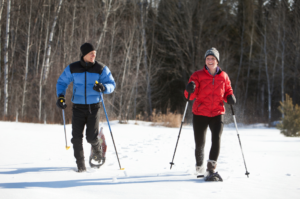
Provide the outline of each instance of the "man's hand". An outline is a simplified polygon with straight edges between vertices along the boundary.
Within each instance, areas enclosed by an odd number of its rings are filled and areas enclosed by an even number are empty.
[[[105,91],[105,86],[101,83],[100,83],[97,81],[96,80],[93,88],[93,90],[94,90],[98,92],[102,92]]]
[[[65,104],[65,100],[64,95],[60,95],[58,99],[56,104],[59,108],[64,109],[68,106]]]

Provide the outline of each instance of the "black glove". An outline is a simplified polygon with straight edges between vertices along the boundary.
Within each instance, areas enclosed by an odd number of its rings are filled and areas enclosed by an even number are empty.
[[[65,104],[65,100],[64,95],[60,95],[58,99],[56,104],[59,108],[64,109],[68,106]]]
[[[98,81],[96,81],[94,85],[93,90],[98,91],[96,92],[101,92],[105,91],[105,87],[102,83],[98,83]]]
[[[236,99],[234,95],[231,95],[227,96],[227,103],[230,105],[234,105],[236,103]]]
[[[188,83],[186,87],[186,91],[190,94],[194,92],[196,87],[195,83],[192,81]]]

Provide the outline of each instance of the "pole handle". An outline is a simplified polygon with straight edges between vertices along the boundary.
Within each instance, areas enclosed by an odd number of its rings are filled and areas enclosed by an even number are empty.
[[[189,101],[191,93],[189,93],[188,96],[188,101]]]
[[[233,107],[234,106],[230,105],[232,113],[232,115],[235,115],[233,108]]]

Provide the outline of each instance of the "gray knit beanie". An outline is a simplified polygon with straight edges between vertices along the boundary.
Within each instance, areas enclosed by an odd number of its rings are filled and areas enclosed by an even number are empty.
[[[205,58],[209,55],[213,55],[215,58],[216,56],[216,58],[219,63],[219,53],[217,49],[213,47],[211,49],[207,50],[205,54]]]

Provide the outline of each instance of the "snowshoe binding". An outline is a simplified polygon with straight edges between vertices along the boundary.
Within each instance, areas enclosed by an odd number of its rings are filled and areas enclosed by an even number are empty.
[[[204,177],[204,180],[207,181],[212,181],[216,182],[217,181],[221,181],[221,182],[223,181],[222,177],[217,173],[219,172],[208,171],[207,175]]]
[[[93,146],[92,145],[91,152],[89,160],[89,163],[91,168],[95,168],[99,169],[105,162],[105,157],[107,146],[105,140],[105,138],[103,132],[103,127],[101,127],[97,137],[98,139],[98,144]]]

